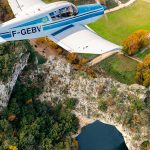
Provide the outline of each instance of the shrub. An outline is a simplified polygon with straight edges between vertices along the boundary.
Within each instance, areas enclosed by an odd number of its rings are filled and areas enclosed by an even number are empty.
[[[65,102],[66,107],[70,109],[74,109],[77,103],[78,103],[78,99],[74,98],[69,98],[71,99],[67,99]]]
[[[98,109],[104,112],[108,111],[107,110],[107,105],[106,101],[102,100],[99,102],[99,104]]]
[[[135,32],[126,39],[123,43],[124,49],[123,47],[123,52],[128,55],[133,55],[143,48],[147,47],[150,43],[149,36],[149,32],[146,30],[139,30]]]
[[[148,147],[150,147],[150,143],[147,139],[147,141],[144,141],[141,145],[141,150],[148,150]]]
[[[144,63],[139,63],[137,67],[136,78],[135,76],[137,83],[138,83],[143,85],[147,87],[150,86],[150,54],[148,54],[145,58],[143,62]]]
[[[77,59],[77,54],[73,53],[68,53],[67,56],[68,60],[72,63]]]
[[[46,38],[45,37],[41,37],[41,38],[36,39],[36,43],[37,45],[44,44],[46,42]]]
[[[87,59],[83,58],[82,57],[79,61],[80,66],[81,65],[85,65],[88,61]]]
[[[4,0],[0,0],[0,20],[5,21],[7,21],[13,18],[14,16],[10,7],[9,6],[8,1]]]

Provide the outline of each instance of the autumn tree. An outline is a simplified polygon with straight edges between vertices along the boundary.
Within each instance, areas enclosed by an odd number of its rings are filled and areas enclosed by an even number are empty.
[[[6,21],[12,19],[14,17],[11,9],[8,3],[8,1],[4,0],[0,0],[0,20],[2,21]]]
[[[68,52],[67,57],[70,62],[74,62],[77,58],[77,54],[75,53],[69,53]]]
[[[136,78],[137,83],[141,84],[147,87],[150,86],[150,54],[148,54],[145,58],[143,62],[144,63],[139,63],[137,67]]]
[[[41,38],[36,39],[36,44],[39,45],[44,44],[46,42],[46,38],[45,37],[41,37]]]
[[[123,42],[123,47],[124,45],[123,51],[124,53],[129,55],[133,55],[143,48],[147,47],[150,43],[149,36],[150,33],[146,30],[139,30],[137,31],[132,34]]]

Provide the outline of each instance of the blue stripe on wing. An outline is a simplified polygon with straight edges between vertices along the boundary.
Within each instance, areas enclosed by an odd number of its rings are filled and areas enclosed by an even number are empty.
[[[71,25],[67,26],[51,34],[54,36],[55,36],[60,33],[64,31],[73,27],[74,27],[74,25]]]
[[[11,38],[13,36],[10,34],[1,34],[0,37],[5,38],[3,39],[7,38]]]

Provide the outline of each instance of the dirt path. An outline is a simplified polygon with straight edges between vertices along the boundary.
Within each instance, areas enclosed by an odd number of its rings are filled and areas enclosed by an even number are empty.
[[[130,0],[130,1],[124,4],[120,4],[120,5],[116,7],[105,11],[106,14],[109,13],[113,12],[118,10],[129,6],[135,2],[137,0]]]
[[[119,51],[110,51],[110,52],[100,55],[97,57],[93,59],[93,60],[88,63],[89,66],[92,66],[96,64],[109,57],[118,52]]]
[[[140,63],[143,63],[143,61],[135,57],[132,57],[125,55],[127,57]]]

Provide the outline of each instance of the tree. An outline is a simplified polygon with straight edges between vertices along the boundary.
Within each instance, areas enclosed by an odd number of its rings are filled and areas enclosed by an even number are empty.
[[[102,111],[102,112],[106,112],[108,108],[106,101],[102,100],[99,101],[98,109]]]
[[[13,145],[9,146],[9,150],[17,150],[19,149],[15,146],[11,146]]]
[[[41,38],[36,39],[36,44],[39,45],[46,43],[46,38],[45,37],[41,37]]]
[[[65,103],[65,104],[67,108],[72,110],[72,108],[73,110],[78,102],[78,99],[74,98],[70,98],[66,100]]]
[[[150,54],[148,54],[145,58],[143,62],[144,63],[139,63],[137,67],[136,78],[137,83],[141,84],[147,87],[150,86]]]
[[[75,104],[76,99],[72,99],[67,102],[67,104],[59,104],[54,107],[50,106],[47,102],[43,103],[33,98],[31,104],[25,103],[29,100],[23,100],[27,97],[23,97],[18,100],[16,100],[16,98],[11,98],[7,112],[8,113],[2,113],[7,115],[2,115],[4,119],[0,118],[0,143],[1,147],[0,148],[4,149],[17,150],[15,147],[19,149],[30,150],[50,150],[57,146],[58,143],[63,143],[64,147],[65,147],[69,144],[65,142],[67,137],[76,132],[78,128],[78,121],[75,115],[71,113],[71,109]],[[14,120],[16,116],[14,115],[10,115],[12,112],[17,114],[17,118],[14,122]],[[20,90],[25,94],[22,90],[22,88],[16,89]],[[18,96],[17,91],[14,92],[16,92],[16,96]],[[19,110],[15,111],[15,109],[16,108]],[[24,102],[20,103],[20,100]],[[19,90],[19,95],[21,94]],[[24,91],[28,92],[28,90]],[[70,107],[69,109],[67,108]]]
[[[68,60],[72,63],[77,59],[77,54],[73,53],[68,53],[67,56]]]
[[[14,17],[11,9],[9,6],[8,1],[4,0],[1,0],[0,3],[0,20],[5,21],[12,19]]]
[[[133,55],[143,48],[147,47],[150,43],[149,36],[150,33],[146,30],[139,30],[137,31],[132,34],[123,42],[123,47],[124,45],[123,51],[124,53],[129,55]]]

